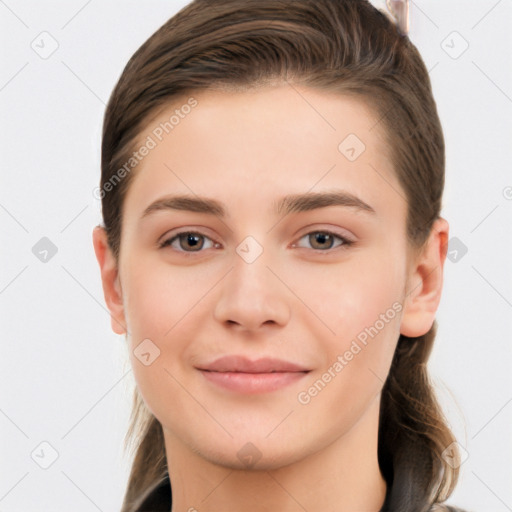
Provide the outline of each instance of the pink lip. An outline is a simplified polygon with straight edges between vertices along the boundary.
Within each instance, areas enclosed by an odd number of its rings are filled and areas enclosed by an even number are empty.
[[[219,386],[232,391],[249,394],[274,391],[284,387],[303,378],[310,370],[296,364],[282,360],[270,358],[264,358],[253,361],[243,356],[224,356],[207,365],[198,368],[207,380]]]

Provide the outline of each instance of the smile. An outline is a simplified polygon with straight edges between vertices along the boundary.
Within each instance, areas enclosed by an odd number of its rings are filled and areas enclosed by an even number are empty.
[[[250,394],[270,392],[281,389],[302,379],[311,371],[298,364],[273,358],[264,358],[253,361],[243,356],[224,356],[207,365],[197,368],[206,380],[222,388],[239,393]]]

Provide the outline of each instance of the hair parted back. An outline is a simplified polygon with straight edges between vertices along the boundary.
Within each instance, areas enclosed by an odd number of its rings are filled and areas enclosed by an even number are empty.
[[[102,146],[102,189],[131,156],[138,138],[152,116],[162,108],[192,92],[213,88],[238,91],[274,83],[300,84],[321,90],[358,97],[374,110],[389,147],[393,165],[408,202],[407,232],[411,248],[421,248],[428,238],[434,221],[439,217],[444,186],[445,149],[442,130],[428,72],[418,51],[407,36],[401,34],[392,19],[365,0],[194,0],[159,28],[131,57],[112,93],[105,113]],[[458,469],[445,461],[441,453],[455,441],[436,398],[426,367],[438,326],[436,321],[425,335],[415,338],[400,336],[389,374],[382,391],[378,445],[379,465],[389,487],[382,512],[422,512],[432,510],[457,510],[446,505],[437,506],[451,495],[458,478]],[[125,449],[132,444],[134,458],[121,512],[133,511],[148,490],[168,476],[162,428],[135,388],[131,422],[125,440]],[[119,259],[123,201],[133,175],[131,171],[118,184],[102,196],[103,219],[111,250]]]

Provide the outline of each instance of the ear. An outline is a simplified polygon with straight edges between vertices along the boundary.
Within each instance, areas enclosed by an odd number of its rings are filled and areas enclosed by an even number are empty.
[[[449,224],[444,218],[438,218],[434,223],[428,240],[421,253],[417,255],[410,268],[407,284],[404,311],[402,317],[400,333],[408,337],[418,337],[428,332],[432,326],[435,319],[435,315],[441,298],[443,283],[443,269],[448,247]]]
[[[96,256],[100,267],[102,283],[105,301],[110,313],[112,330],[117,334],[126,334],[126,325],[122,295],[122,291],[117,264],[114,256],[108,244],[106,231],[102,226],[96,226],[93,231],[93,243]]]

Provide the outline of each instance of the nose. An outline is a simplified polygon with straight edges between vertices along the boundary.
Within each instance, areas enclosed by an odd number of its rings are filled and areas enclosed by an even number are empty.
[[[256,331],[264,326],[284,326],[289,321],[291,293],[279,278],[278,266],[267,257],[265,252],[254,261],[249,262],[235,252],[233,259],[233,267],[220,283],[220,297],[215,307],[214,314],[215,319],[231,329],[236,329],[240,331]]]

